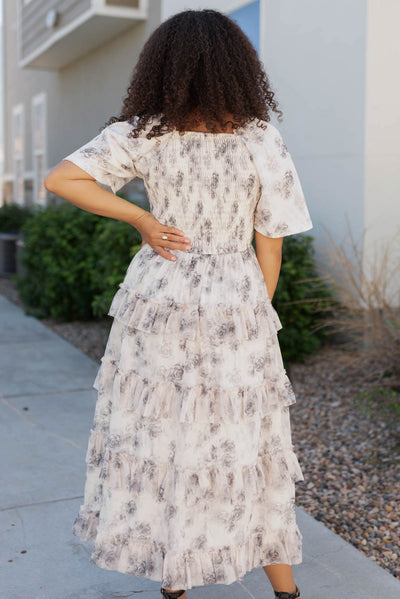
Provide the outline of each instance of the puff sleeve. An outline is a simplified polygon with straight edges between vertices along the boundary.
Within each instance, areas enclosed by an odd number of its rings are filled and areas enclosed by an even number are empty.
[[[309,230],[313,227],[298,174],[290,154],[278,129],[269,122],[267,129],[263,131],[261,138],[261,144],[257,153],[256,162],[258,162],[261,190],[260,196],[256,205],[254,215],[254,229],[264,235],[273,238],[287,236]]]
[[[103,185],[110,187],[114,194],[126,184],[137,176],[141,176],[140,167],[141,158],[145,143],[149,141],[144,137],[128,138],[128,133],[134,128],[128,121],[114,122],[105,128],[94,138],[64,158],[64,159],[72,162],[81,168]]]

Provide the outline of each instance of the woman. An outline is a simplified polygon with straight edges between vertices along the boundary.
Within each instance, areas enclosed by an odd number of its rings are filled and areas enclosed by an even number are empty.
[[[155,30],[144,45],[130,83],[120,116],[111,118],[98,136],[65,158],[46,176],[46,188],[86,211],[131,223],[140,233],[144,244],[131,262],[108,311],[114,318],[104,356],[93,385],[99,392],[86,456],[87,472],[84,501],[73,525],[74,535],[96,543],[90,559],[100,567],[162,581],[161,593],[167,598],[186,597],[185,591],[196,585],[233,583],[254,567],[263,566],[277,597],[294,599],[300,596],[290,565],[302,562],[302,536],[295,521],[295,482],[304,479],[291,443],[289,407],[296,400],[283,366],[277,335],[281,323],[271,304],[280,271],[282,237],[310,229],[312,225],[295,167],[278,130],[269,122],[271,109],[281,116],[264,70],[250,41],[233,21],[215,10],[187,10],[170,17]],[[134,177],[142,177],[148,191],[151,213],[113,194]],[[255,230],[256,252],[251,244]]]

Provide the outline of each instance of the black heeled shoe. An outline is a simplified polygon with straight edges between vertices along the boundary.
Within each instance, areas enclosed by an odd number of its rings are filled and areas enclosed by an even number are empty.
[[[281,599],[296,599],[300,597],[300,591],[296,584],[296,589],[293,593],[274,591],[275,595],[276,598]]]
[[[185,589],[183,590],[179,590],[174,592],[170,591],[171,592],[166,591],[162,586],[160,590],[166,599],[176,599],[185,593]]]

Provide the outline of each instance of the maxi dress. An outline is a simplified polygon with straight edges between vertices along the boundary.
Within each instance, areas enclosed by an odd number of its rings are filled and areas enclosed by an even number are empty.
[[[305,480],[292,444],[289,408],[296,400],[282,360],[277,333],[282,324],[269,298],[265,281],[252,244],[255,229],[267,237],[280,237],[308,230],[312,225],[296,169],[279,131],[272,123],[255,119],[230,134],[175,130],[149,139],[145,136],[160,118],[155,115],[136,139],[128,137],[138,118],[110,124],[100,134],[65,158],[81,168],[114,193],[135,177],[143,178],[152,214],[164,225],[180,228],[191,240],[192,250],[171,250],[178,260],[172,261],[160,256],[148,243],[144,244],[131,261],[107,312],[113,319],[105,351],[94,382],[97,398],[87,447],[84,499],[73,525],[73,533],[82,540],[95,542],[90,560],[99,567],[160,581],[165,588],[186,589],[205,584],[232,584],[254,568],[270,564],[299,564],[302,560],[302,536],[295,517],[295,482]]]

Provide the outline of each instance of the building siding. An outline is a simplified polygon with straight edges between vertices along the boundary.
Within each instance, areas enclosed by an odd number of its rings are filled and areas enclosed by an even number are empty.
[[[105,0],[105,5],[108,6],[126,7],[131,8],[138,8],[139,6],[139,0]]]
[[[51,38],[55,32],[70,24],[91,7],[91,0],[59,0],[57,3],[52,0],[34,0],[27,5],[21,7],[21,12],[20,16],[21,20],[20,57],[22,59],[26,57]],[[50,9],[57,9],[60,14],[59,21],[56,27],[52,29],[46,28],[46,15]]]
[[[4,57],[3,66],[4,106],[3,118],[4,134],[4,169],[6,178],[13,179],[12,117],[13,106],[20,103],[24,105],[25,122],[24,133],[24,159],[25,177],[29,188],[33,173],[31,105],[33,96],[45,92],[47,105],[46,141],[47,149],[47,172],[57,164],[62,158],[97,134],[108,118],[120,111],[130,78],[140,52],[148,36],[160,23],[161,0],[152,0],[149,5],[148,16],[133,28],[120,34],[67,66],[58,70],[52,69],[22,67],[18,66],[18,17],[17,4],[14,0],[4,0],[3,9],[3,47]],[[46,4],[47,8],[55,7],[55,3],[41,0],[42,5]],[[141,180],[137,179],[133,185],[144,190]],[[38,3],[33,0],[26,6],[32,8]],[[26,201],[31,197],[28,193]]]

